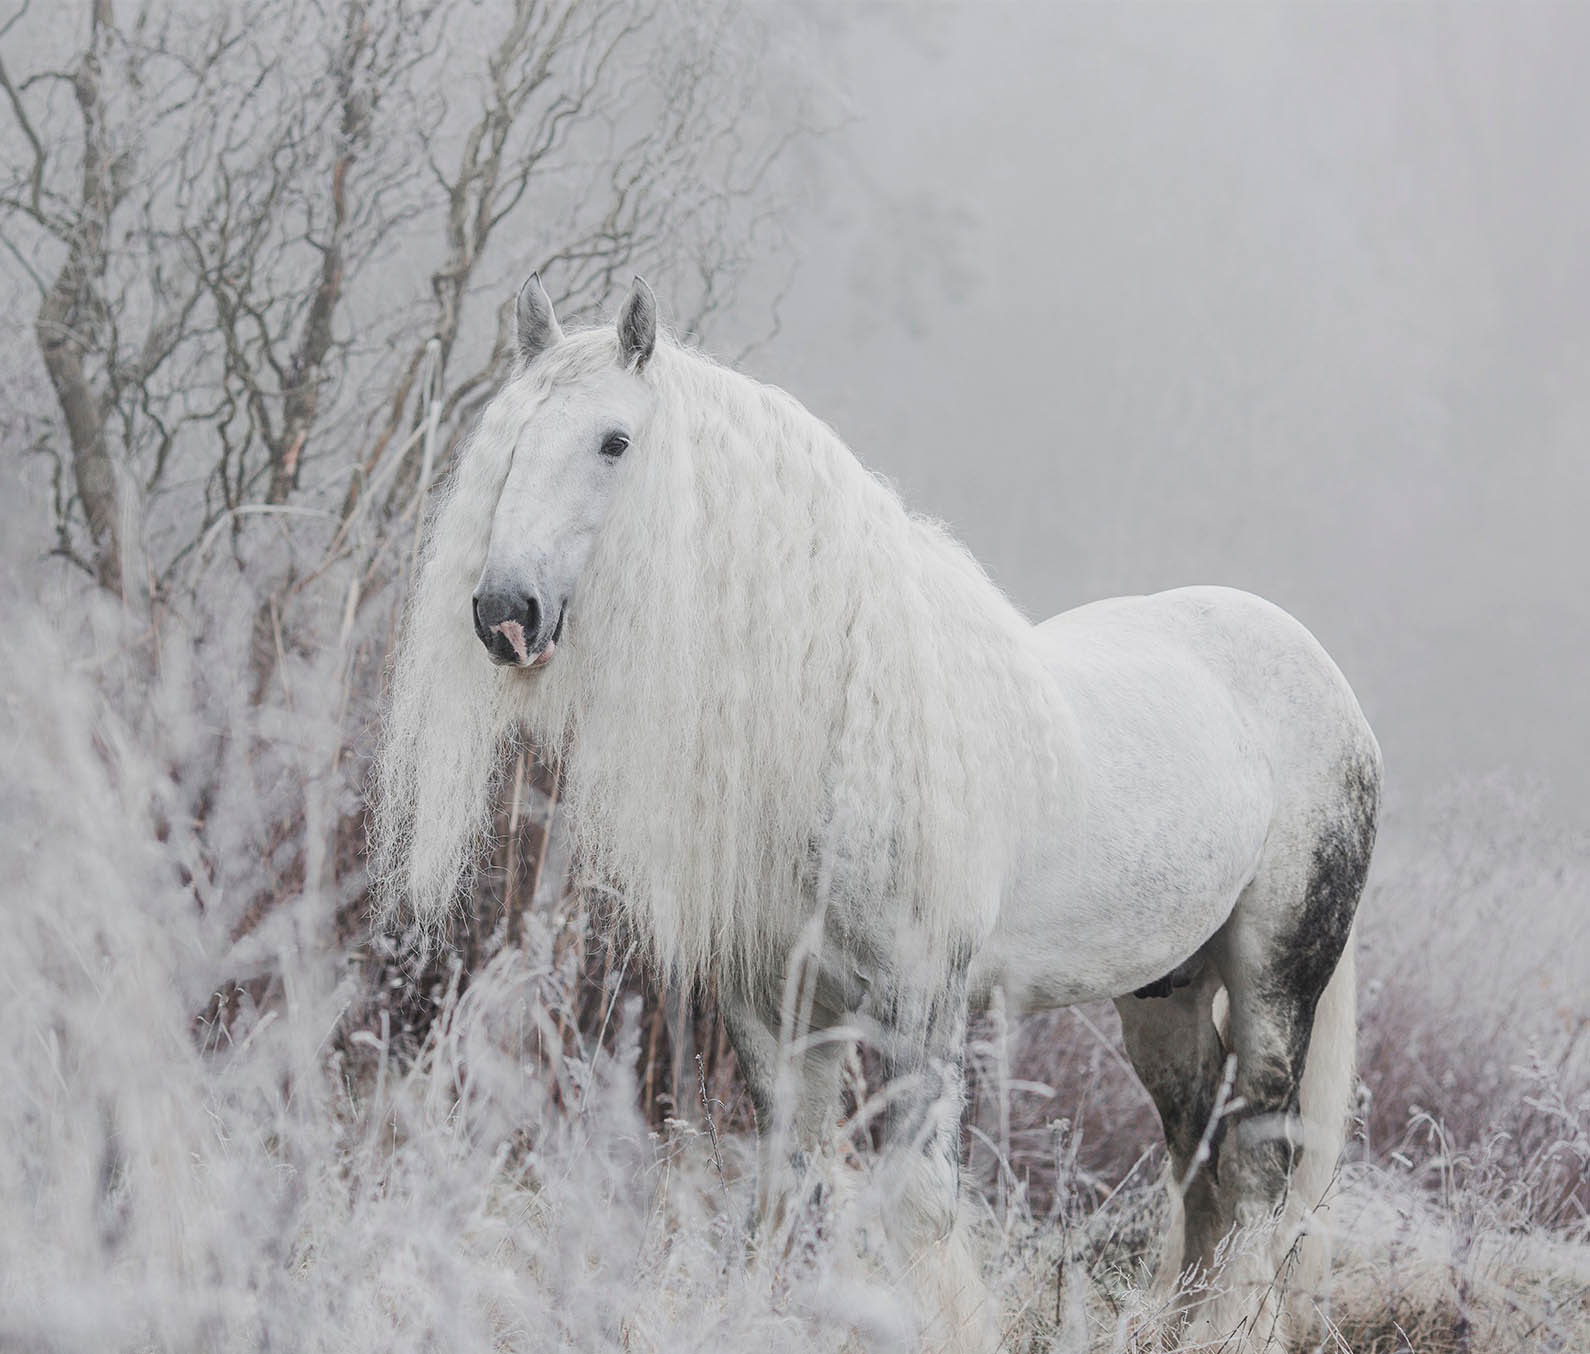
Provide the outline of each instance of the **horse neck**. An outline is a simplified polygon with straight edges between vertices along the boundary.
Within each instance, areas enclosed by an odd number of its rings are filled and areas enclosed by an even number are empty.
[[[567,788],[571,813],[597,876],[618,881],[665,964],[694,975],[716,954],[743,967],[764,950],[762,930],[775,916],[804,916],[802,896],[917,898],[933,934],[950,937],[982,920],[1017,823],[1047,791],[1055,750],[1046,733],[1044,682],[1022,621],[962,549],[938,528],[910,517],[892,489],[862,469],[834,433],[785,394],[672,349],[658,364],[656,422],[617,494],[586,578],[574,666],[550,666],[540,690],[563,695],[556,727],[573,731]]]

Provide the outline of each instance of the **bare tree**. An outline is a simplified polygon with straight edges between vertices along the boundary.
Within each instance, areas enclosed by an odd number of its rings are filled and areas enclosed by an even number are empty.
[[[0,30],[0,82],[16,131],[0,164],[0,211],[10,261],[35,290],[37,349],[60,410],[60,435],[40,439],[61,470],[55,525],[59,552],[132,601],[169,598],[181,568],[217,525],[280,509],[326,521],[317,548],[347,546],[343,523],[407,419],[425,352],[440,349],[443,441],[449,450],[506,370],[506,298],[517,275],[539,265],[565,311],[594,311],[638,268],[656,276],[678,300],[683,328],[697,328],[728,306],[751,267],[779,248],[791,194],[779,175],[792,142],[813,130],[812,110],[781,98],[763,22],[726,0],[248,0],[226,7],[85,0],[68,41],[57,10],[33,14],[27,0]],[[391,482],[410,485],[418,465],[411,456]]]
[[[90,8],[88,43],[72,71],[41,71],[16,84],[1,63],[0,80],[30,154],[3,203],[7,211],[24,217],[59,245],[60,261],[47,284],[32,267],[28,269],[42,293],[34,325],[41,357],[60,406],[68,440],[72,474],[93,546],[92,561],[86,565],[104,586],[119,593],[124,588],[127,497],[107,444],[108,399],[87,371],[88,355],[97,347],[105,316],[102,280],[106,272],[110,221],[128,191],[129,164],[114,144],[106,124],[101,78],[110,25],[108,4],[101,0]],[[58,79],[71,87],[82,125],[75,194],[53,189],[46,180],[52,156],[23,99],[30,87],[45,79]],[[18,13],[0,36],[8,35],[25,14]]]
[[[6,453],[49,459],[54,553],[123,601],[154,638],[178,623],[198,639],[209,732],[172,773],[171,812],[196,825],[193,889],[225,950],[288,902],[324,896],[345,939],[359,935],[363,802],[355,733],[372,722],[399,580],[410,556],[427,489],[508,369],[510,300],[525,272],[538,267],[564,315],[595,317],[640,270],[671,300],[676,327],[698,333],[735,308],[746,282],[764,286],[770,330],[792,253],[787,229],[821,111],[778,38],[790,13],[720,0],[158,0],[19,1],[0,25],[0,115],[15,133],[0,140],[0,287],[34,317],[34,362],[0,393]],[[508,906],[563,895],[549,836],[556,780],[520,753],[504,818]],[[503,905],[481,903],[464,924],[463,947],[478,952]],[[321,735],[298,737],[304,727],[329,728],[338,751],[327,766]],[[568,907],[568,934],[587,936],[585,911]],[[664,1015],[653,1003],[651,1046],[658,1047]]]

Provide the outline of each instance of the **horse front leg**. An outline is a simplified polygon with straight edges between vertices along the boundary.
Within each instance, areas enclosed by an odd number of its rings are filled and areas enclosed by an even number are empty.
[[[718,1004],[756,1113],[759,1165],[756,1210],[757,1230],[765,1232],[800,1214],[820,1193],[811,1171],[812,1160],[836,1122],[842,1069],[849,1042],[841,1031],[818,1028],[783,1038],[780,1019],[747,994],[721,993]]]
[[[960,1126],[964,1103],[964,1049],[967,1021],[967,986],[965,969],[955,970],[937,990],[927,990],[902,978],[878,992],[869,1012],[878,1027],[877,1042],[885,1077],[881,1167],[886,1201],[892,1217],[891,1229],[910,1245],[946,1239],[953,1227],[958,1206],[960,1166]]]
[[[966,971],[962,966],[929,991],[918,982],[881,991],[868,1012],[877,1024],[876,1037],[887,1080],[878,1173],[885,1230],[917,1305],[921,1349],[940,1354],[986,1354],[1000,1347],[997,1310],[985,1282],[969,1230],[959,1226],[960,1125],[965,1102],[963,1061],[968,1012]]]

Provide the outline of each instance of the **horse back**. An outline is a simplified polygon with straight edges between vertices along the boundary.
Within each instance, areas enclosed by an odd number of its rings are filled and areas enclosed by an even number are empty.
[[[1192,718],[1235,718],[1279,777],[1350,759],[1379,766],[1379,748],[1347,679],[1310,631],[1282,608],[1252,594],[1227,587],[1199,586],[1148,595],[1106,599],[1058,615],[1034,629],[1061,686],[1102,708],[1110,704],[1109,690],[1121,682],[1152,687]],[[1208,701],[1211,692],[1221,692],[1230,710],[1199,711],[1198,701]],[[1098,688],[1085,694],[1078,687]]]

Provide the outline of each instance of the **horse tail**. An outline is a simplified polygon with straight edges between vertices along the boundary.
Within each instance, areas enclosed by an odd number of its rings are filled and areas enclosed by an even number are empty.
[[[1347,779],[1349,809],[1337,834],[1332,834],[1333,851],[1324,856],[1316,849],[1314,887],[1331,893],[1353,919],[1337,962],[1316,1004],[1310,1039],[1299,1082],[1302,1153],[1295,1165],[1286,1211],[1300,1232],[1288,1306],[1296,1329],[1308,1329],[1329,1306],[1331,1239],[1335,1230],[1331,1204],[1355,1099],[1357,1056],[1356,911],[1365,883],[1378,825],[1381,778],[1380,749],[1369,736]]]
[[[1310,1043],[1301,1078],[1299,1093],[1305,1148],[1292,1183],[1303,1208],[1314,1208],[1324,1199],[1334,1179],[1345,1143],[1356,1083],[1356,998],[1355,927],[1348,937],[1336,967],[1316,1006]]]
[[[1305,1330],[1317,1319],[1316,1309],[1328,1310],[1333,1226],[1331,1216],[1332,1189],[1346,1142],[1355,1094],[1357,1071],[1356,927],[1350,932],[1335,969],[1316,1006],[1312,1033],[1299,1087],[1303,1149],[1292,1179],[1287,1210],[1302,1233],[1297,1242],[1296,1266],[1287,1285],[1294,1320]]]

